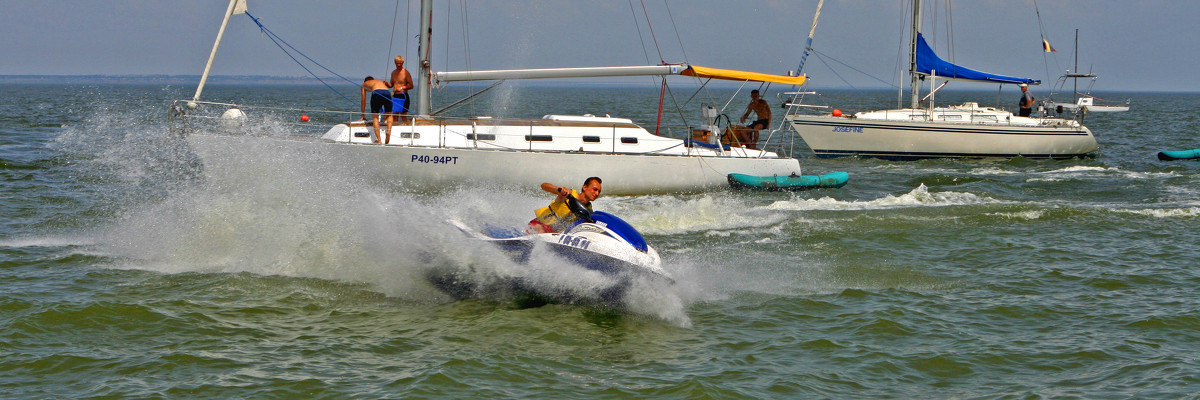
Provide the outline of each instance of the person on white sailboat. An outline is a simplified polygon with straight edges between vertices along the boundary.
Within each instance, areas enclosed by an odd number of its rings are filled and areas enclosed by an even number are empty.
[[[760,92],[756,89],[750,92],[751,101],[748,105],[746,111],[740,119],[741,124],[745,121],[752,112],[756,114],[757,119],[740,132],[737,139],[750,149],[757,149],[757,144],[759,136],[759,130],[766,129],[770,126],[771,112],[771,107],[766,101],[760,98]]]
[[[535,210],[536,218],[530,221],[527,233],[546,233],[561,232],[570,226],[577,218],[571,211],[567,204],[567,194],[572,195],[590,211],[592,211],[592,202],[600,196],[602,180],[598,177],[589,177],[585,181],[581,189],[577,191],[545,182],[540,185],[541,189],[547,192],[556,194],[557,198],[548,206]]]
[[[392,112],[398,116],[400,122],[407,122],[408,104],[408,93],[414,86],[410,73],[403,67],[405,60],[403,56],[396,56],[394,60],[396,67],[391,73],[390,84],[392,88],[392,93],[393,103]]]
[[[380,143],[380,139],[384,137],[380,135],[380,120],[381,118],[386,120],[386,139],[382,142],[386,144],[390,142],[390,133],[392,125],[392,119],[390,115],[392,111],[392,101],[391,90],[387,82],[375,79],[371,76],[367,76],[364,80],[361,90],[361,103],[360,114],[365,122],[366,118],[365,113],[369,93],[372,116],[371,119],[375,135],[374,143]]]
[[[1036,99],[1028,90],[1028,85],[1021,82],[1020,87],[1023,95],[1019,101],[1019,116],[1027,117],[1031,115],[1033,105]]]

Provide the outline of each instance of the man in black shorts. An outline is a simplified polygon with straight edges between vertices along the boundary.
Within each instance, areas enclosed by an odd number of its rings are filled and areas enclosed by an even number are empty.
[[[1022,93],[1019,103],[1019,116],[1026,117],[1031,115],[1033,106],[1036,100],[1032,94],[1028,90],[1028,85],[1022,82],[1019,86]]]
[[[758,130],[766,129],[770,126],[771,112],[770,105],[764,100],[760,98],[760,94],[758,90],[751,90],[751,101],[747,107],[746,111],[740,120],[741,124],[745,122],[751,112],[755,113],[758,119],[754,120],[750,125],[746,127],[738,139],[747,147],[756,150],[759,136]]]
[[[392,109],[392,101],[391,90],[387,82],[375,79],[371,76],[367,76],[364,80],[361,90],[361,98],[362,98],[360,111],[362,118],[366,121],[365,112],[369,93],[370,97],[370,102],[372,115],[371,119],[375,135],[374,142],[380,144],[380,138],[385,138],[382,144],[390,144],[390,133],[393,121],[391,115]],[[386,131],[385,136],[380,136],[380,118],[386,119]]]

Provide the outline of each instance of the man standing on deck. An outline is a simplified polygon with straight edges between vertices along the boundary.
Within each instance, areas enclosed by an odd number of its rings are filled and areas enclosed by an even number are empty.
[[[386,139],[382,142],[386,144],[390,142],[390,133],[392,126],[392,120],[390,116],[392,109],[392,103],[391,92],[387,82],[375,79],[371,76],[367,76],[364,80],[361,89],[361,103],[360,114],[365,122],[366,118],[365,113],[369,95],[372,114],[371,120],[375,135],[374,143],[378,144],[383,136],[380,136],[380,118],[386,119]]]
[[[1021,83],[1020,86],[1022,92],[1022,96],[1019,102],[1019,116],[1028,117],[1032,114],[1032,107],[1035,101],[1034,97],[1028,90],[1027,84]]]
[[[400,122],[407,122],[408,102],[408,93],[414,86],[410,73],[403,67],[405,60],[403,56],[396,56],[394,60],[396,69],[391,72],[390,84],[393,90],[392,94],[393,102],[392,112],[398,115]]]
[[[745,122],[751,112],[755,112],[757,119],[755,120],[741,132],[738,139],[748,148],[756,150],[759,137],[759,130],[770,127],[771,111],[770,105],[765,100],[761,99],[759,91],[756,89],[751,91],[751,101],[748,105],[745,113],[740,119],[741,124]]]

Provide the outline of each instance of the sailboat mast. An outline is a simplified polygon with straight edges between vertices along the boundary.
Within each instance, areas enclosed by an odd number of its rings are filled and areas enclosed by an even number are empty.
[[[810,30],[808,34],[806,45],[803,55],[796,72],[797,76],[803,75],[803,71],[806,60],[812,49],[812,44],[819,18],[820,13],[824,0],[819,0]]]
[[[1078,29],[1075,29],[1074,53],[1074,73],[1078,74],[1078,57]],[[1078,98],[1078,78],[1073,79],[1073,102],[1077,102]]]
[[[417,94],[415,111],[416,115],[427,116],[431,114],[431,71],[430,67],[432,24],[432,0],[422,0],[420,10],[420,35],[418,47],[419,57],[417,80]]]
[[[209,57],[192,101],[189,105],[194,108],[195,101],[199,100],[201,94],[211,70],[212,65],[226,29],[228,22],[233,15],[244,13],[247,8],[243,0],[230,0],[218,33]]]
[[[919,77],[917,73],[917,37],[920,31],[921,17],[921,0],[913,0],[913,17],[911,34],[910,53],[910,67],[909,69],[911,81],[910,87],[911,97],[911,108],[918,108],[919,98]]]

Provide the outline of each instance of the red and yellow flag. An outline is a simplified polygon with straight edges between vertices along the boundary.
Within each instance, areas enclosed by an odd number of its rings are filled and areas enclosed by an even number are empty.
[[[1043,49],[1046,52],[1057,52],[1057,50],[1053,48],[1050,44],[1046,39],[1042,39]]]

